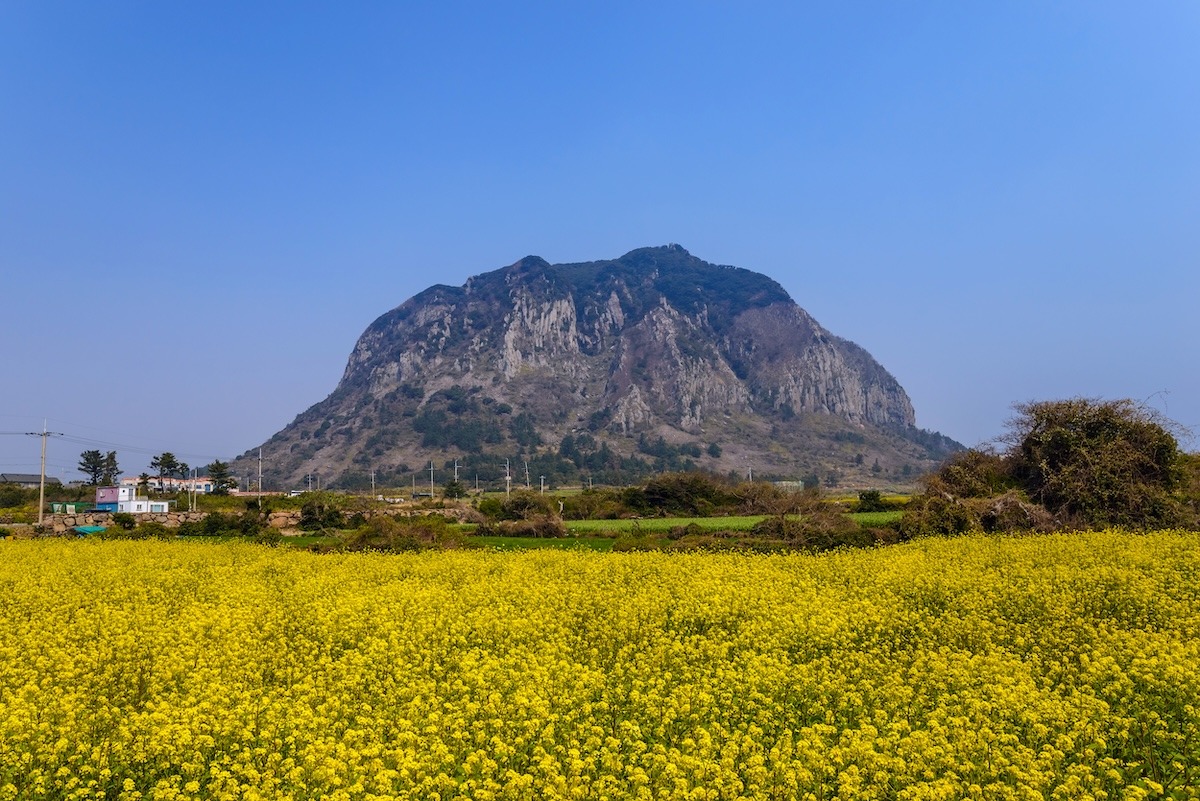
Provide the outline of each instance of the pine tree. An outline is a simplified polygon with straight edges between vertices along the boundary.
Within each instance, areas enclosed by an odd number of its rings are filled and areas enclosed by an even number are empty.
[[[115,485],[118,480],[120,472],[117,460],[117,455],[115,451],[110,451],[104,456],[103,463],[103,470],[100,480],[106,485]]]
[[[219,460],[215,460],[205,467],[209,479],[213,482],[213,495],[227,495],[232,487],[236,486],[236,480],[229,474],[229,464]]]
[[[105,472],[105,462],[104,455],[98,450],[88,450],[81,453],[80,461],[78,466],[78,470],[88,476],[88,485],[92,486],[96,486],[100,484]]]

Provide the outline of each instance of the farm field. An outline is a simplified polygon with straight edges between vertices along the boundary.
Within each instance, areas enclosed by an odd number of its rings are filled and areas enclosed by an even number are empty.
[[[974,537],[816,556],[558,551],[322,555],[236,543],[45,540],[0,543],[0,799],[112,798],[721,799],[1200,798],[1200,535],[1169,532],[1141,535],[1101,532],[1006,539]]]
[[[850,513],[850,517],[861,525],[870,526],[881,526],[898,521],[903,517],[904,512],[900,510],[893,510],[889,511],[869,512],[862,512]]]

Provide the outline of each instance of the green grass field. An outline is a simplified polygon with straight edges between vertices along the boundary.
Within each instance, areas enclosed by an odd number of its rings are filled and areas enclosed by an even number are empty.
[[[882,526],[897,521],[903,516],[904,512],[899,510],[891,511],[852,513],[850,516],[861,525],[869,526]]]

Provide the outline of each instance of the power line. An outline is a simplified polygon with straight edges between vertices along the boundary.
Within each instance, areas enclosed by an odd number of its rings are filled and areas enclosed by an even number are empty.
[[[6,470],[11,470],[19,468],[31,468],[38,467],[40,463],[5,463],[0,466]],[[47,467],[59,470],[75,470],[76,466],[54,463],[47,461]]]
[[[188,453],[173,451],[169,448],[153,447],[124,443],[73,433],[55,433],[65,441],[85,446],[98,447],[132,453],[149,455],[153,456],[163,452],[172,452],[177,456],[192,460],[209,460],[221,457],[216,457],[211,454]],[[15,436],[40,435],[41,432],[17,431],[1,431],[0,436]],[[103,433],[118,433],[92,427],[75,424],[69,424],[70,428],[86,429]]]
[[[71,435],[64,435],[64,440],[82,445],[98,446],[116,450],[154,456],[164,452],[163,450],[93,439]],[[193,453],[173,452],[175,456],[180,456],[195,460],[200,460],[216,458],[211,456]]]
[[[50,436],[54,436],[64,441],[88,448],[101,449],[141,455],[154,456],[167,451],[167,449],[153,449],[142,446],[134,445],[84,436],[73,433],[53,432],[47,431],[44,423],[43,431],[32,432],[28,431],[1,431],[0,436],[33,436],[42,437],[43,441]],[[176,456],[186,460],[204,463],[221,458],[206,454],[175,452]],[[76,465],[50,464],[56,469],[76,471],[80,468]],[[35,467],[42,463],[14,463],[6,463],[10,469],[18,466],[27,467]],[[79,428],[90,428],[84,425]]]

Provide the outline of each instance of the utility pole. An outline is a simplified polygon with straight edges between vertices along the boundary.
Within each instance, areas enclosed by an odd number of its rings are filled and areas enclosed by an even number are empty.
[[[258,450],[258,493],[260,500],[263,494],[262,471],[262,450],[260,446]],[[261,508],[261,499],[260,501],[260,510]]]
[[[530,476],[529,465],[527,459],[524,463],[525,471],[525,476],[526,480],[525,485],[527,490],[531,489]]]
[[[371,473],[371,493],[374,498],[376,493],[375,482],[375,472],[372,468]]]
[[[430,468],[430,497],[433,498],[434,496],[434,464],[431,459]]]
[[[43,428],[41,432],[25,432],[29,436],[36,436],[41,437],[41,466],[39,488],[38,525],[41,526],[44,520],[44,512],[45,468],[47,441],[49,436],[65,436],[61,433],[57,432],[49,432],[47,429],[47,420],[44,419]]]
[[[454,480],[457,484],[458,480],[458,476],[459,466],[458,459],[454,459]]]
[[[543,475],[540,476],[541,486],[540,494],[544,495],[545,491],[545,478],[547,478]]]
[[[45,468],[47,439],[49,435],[47,428],[47,421],[44,419],[43,429],[41,433],[41,466],[39,490],[38,523],[39,527],[43,524],[44,512]]]
[[[39,489],[38,524],[40,527],[43,523],[44,513],[45,468],[47,439],[48,440],[47,421],[44,419],[43,429],[41,435],[41,465]]]
[[[506,488],[506,498],[510,497],[511,489],[511,477],[509,459],[506,458],[506,470],[505,474]]]

